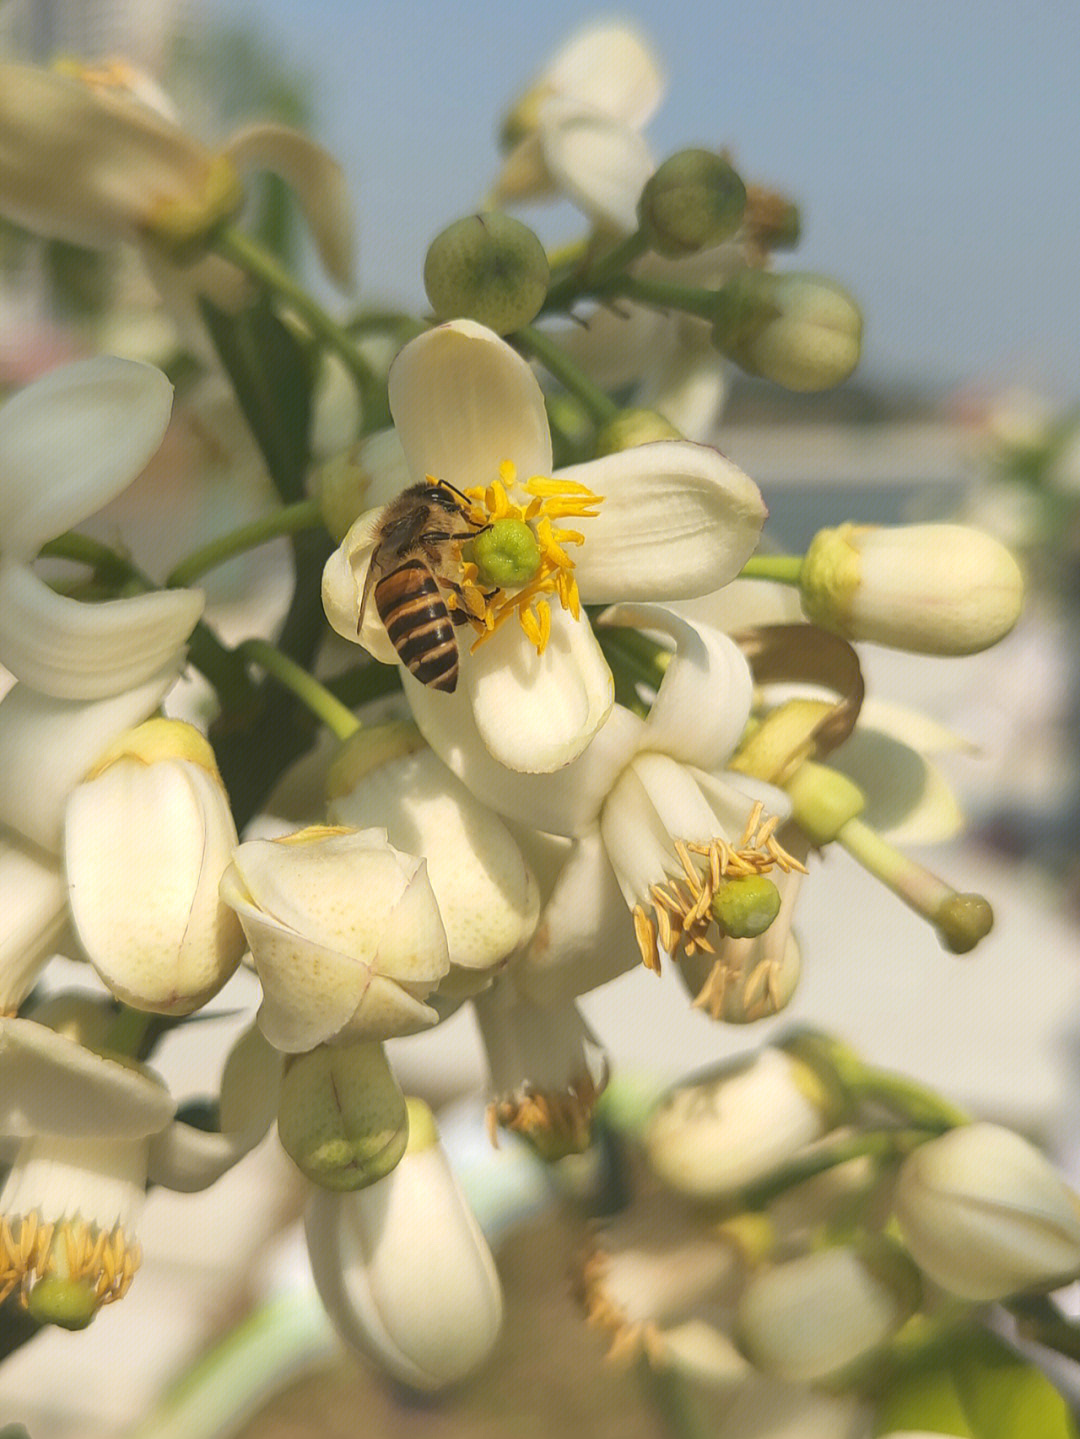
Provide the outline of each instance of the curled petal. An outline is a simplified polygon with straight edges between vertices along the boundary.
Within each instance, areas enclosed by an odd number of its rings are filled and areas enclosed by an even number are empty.
[[[634,128],[642,128],[657,108],[665,90],[665,78],[659,62],[649,42],[640,30],[624,21],[599,21],[584,27],[569,38],[544,68],[537,83],[555,92],[584,102]]]
[[[573,99],[555,96],[543,103],[540,113],[539,135],[545,165],[557,188],[589,216],[628,234],[637,228],[637,206],[642,190],[656,167],[648,146],[638,131],[617,118]]]
[[[431,329],[408,344],[393,363],[389,376],[389,403],[411,473],[417,482],[429,473],[461,489],[495,481],[502,461],[511,460],[521,478],[552,472],[551,441],[542,391],[527,362],[493,332],[469,320],[457,320]]]
[[[647,719],[647,747],[705,770],[715,770],[729,758],[742,735],[749,716],[753,687],[749,665],[740,648],[726,635],[708,625],[686,620],[662,605],[620,604],[608,608],[600,618],[602,624],[625,625],[669,635],[675,642],[675,651],[668,665]],[[705,693],[709,696],[708,706],[701,703]]]
[[[251,169],[267,169],[281,176],[297,195],[326,272],[342,287],[349,287],[354,281],[354,251],[352,218],[347,187],[340,164],[318,143],[296,130],[275,123],[261,123],[248,126],[233,135],[225,145],[225,152],[240,171]]]
[[[60,367],[17,393],[0,407],[0,465],[4,474],[0,508],[0,528],[4,537],[4,555],[9,559],[32,560],[45,542],[83,521],[126,489],[157,451],[169,423],[173,390],[166,376],[153,366],[117,358],[96,358]]]
[[[360,628],[361,611],[369,568],[383,509],[368,510],[358,517],[325,565],[322,580],[322,602],[328,621],[336,632],[351,642],[360,644],[381,663],[397,664],[397,655],[371,597],[363,608],[363,624]]]
[[[585,603],[689,597],[714,591],[733,579],[756,547],[767,512],[756,484],[715,449],[682,441],[661,441],[639,446],[560,471],[559,478],[578,482],[606,497],[595,518],[576,521],[585,537],[574,570]]]
[[[101,1056],[33,1020],[0,1017],[0,1133],[18,1138],[45,1135],[76,1139],[136,1139],[156,1133],[169,1122],[176,1107],[164,1084],[141,1070]]]
[[[56,698],[90,700],[110,696],[139,685],[175,659],[202,614],[204,599],[201,590],[168,590],[90,605],[55,593],[24,564],[0,562],[0,662],[31,687]]]
[[[0,1014],[15,1013],[31,990],[40,970],[51,956],[68,919],[66,886],[58,865],[53,859],[12,835],[0,834],[0,911],[4,916],[4,928],[0,938]]]

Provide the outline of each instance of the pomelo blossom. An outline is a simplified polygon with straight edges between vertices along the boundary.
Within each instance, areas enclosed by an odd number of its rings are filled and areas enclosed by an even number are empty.
[[[150,366],[120,359],[103,358],[77,362],[54,371],[17,393],[0,407],[0,469],[3,473],[0,520],[4,543],[0,566],[0,662],[34,689],[58,699],[91,700],[133,689],[177,658],[203,610],[203,595],[197,590],[167,590],[89,604],[54,592],[35,572],[31,564],[45,542],[76,526],[131,484],[157,450],[169,421],[173,389],[164,374]]]
[[[84,1327],[102,1305],[123,1297],[141,1261],[136,1231],[147,1180],[188,1193],[209,1186],[264,1136],[273,1118],[281,1060],[256,1034],[243,1037],[233,1049],[222,1080],[220,1133],[206,1133],[175,1119],[175,1101],[158,1077],[139,1066],[97,1053],[33,1020],[0,1017],[0,1144],[13,1161],[0,1195],[0,1299],[17,1292],[36,1318],[74,1328]]]
[[[58,861],[12,833],[0,830],[0,907],[5,917],[4,930],[0,938],[0,1015],[17,1013],[22,1003],[33,987],[39,973],[54,952],[67,924],[68,914],[66,887]]]
[[[507,117],[502,130],[509,149],[492,194],[497,203],[535,198],[555,192],[565,195],[592,219],[625,231],[636,228],[636,207],[640,192],[655,166],[641,131],[663,98],[664,80],[660,65],[643,35],[627,23],[601,21],[581,29],[554,55]]]
[[[406,346],[390,371],[390,406],[414,482],[442,482],[468,494],[470,522],[477,530],[492,516],[513,518],[532,527],[540,553],[535,575],[521,586],[487,590],[469,565],[460,566],[465,608],[476,637],[469,648],[469,628],[459,629],[460,675],[453,695],[422,685],[403,667],[403,685],[436,752],[464,726],[474,729],[493,758],[511,770],[548,774],[580,755],[608,716],[613,698],[611,675],[580,606],[620,599],[648,599],[704,593],[732,579],[756,545],[765,512],[757,486],[714,450],[676,440],[644,445],[552,473],[551,441],[542,392],[528,364],[494,333],[470,321],[455,321],[429,331]],[[372,511],[359,517],[325,568],[322,599],[331,624],[344,638],[361,642],[384,663],[398,658],[374,605],[363,602],[383,511]]]

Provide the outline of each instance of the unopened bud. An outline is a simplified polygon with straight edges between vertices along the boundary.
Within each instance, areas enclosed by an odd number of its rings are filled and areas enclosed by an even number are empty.
[[[546,297],[551,272],[544,248],[534,232],[522,223],[496,210],[460,219],[438,235],[429,247],[424,268],[425,291],[439,319],[470,318],[503,335],[527,325],[537,315]]]
[[[993,645],[1012,629],[1021,613],[1024,577],[1010,552],[989,534],[964,526],[931,524],[900,527],[846,525],[818,532],[807,551],[800,577],[804,613],[815,623],[849,639],[870,641],[922,653],[956,655],[975,653]]]
[[[321,1188],[344,1192],[362,1188],[390,1174],[404,1154],[409,1134],[406,1103],[380,1044],[362,1043],[342,1046],[321,1046],[292,1060],[282,1082],[278,1120],[280,1142],[304,1175]]]
[[[656,441],[684,439],[682,433],[663,416],[656,411],[643,408],[629,408],[621,411],[601,428],[596,437],[596,457],[618,452]]]
[[[668,258],[680,258],[717,245],[733,234],[742,219],[747,197],[745,185],[727,160],[715,153],[702,149],[687,149],[670,157],[659,166],[644,187],[637,209],[639,223],[653,250]]]
[[[850,294],[830,280],[812,274],[778,274],[749,269],[728,282],[719,293],[713,343],[751,375],[759,375],[794,391],[811,392],[828,389],[844,381],[854,369],[861,353],[862,315]]]

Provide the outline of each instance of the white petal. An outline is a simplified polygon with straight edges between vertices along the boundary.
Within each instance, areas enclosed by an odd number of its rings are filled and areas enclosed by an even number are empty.
[[[0,662],[21,680],[45,694],[64,699],[96,700],[133,688],[175,660],[202,613],[204,598],[201,590],[167,590],[92,604],[56,594],[24,564],[0,562]]]
[[[397,654],[380,619],[373,599],[370,595],[364,609],[362,629],[357,630],[367,577],[384,509],[380,508],[367,511],[358,517],[325,565],[322,580],[322,602],[328,620],[333,629],[349,642],[361,644],[375,658],[384,664],[397,664]]]
[[[44,1222],[51,1223],[78,1217],[86,1225],[96,1227],[106,1234],[119,1226],[129,1240],[133,1238],[144,1200],[148,1143],[145,1137],[63,1138],[52,1135],[36,1135],[22,1143],[0,1195],[0,1212],[10,1216],[37,1213]]]
[[[705,325],[676,322],[669,327],[667,344],[659,344],[646,358],[646,368],[635,400],[638,405],[658,411],[689,440],[701,443],[713,443],[717,434],[729,387],[730,367],[713,347],[709,330]]]
[[[691,621],[702,622],[729,633],[759,625],[804,623],[797,587],[753,579],[736,578],[722,587],[697,597],[673,601],[671,607],[679,614]]]
[[[66,887],[57,862],[11,834],[0,834],[0,911],[4,916],[4,928],[0,938],[0,1014],[16,1012],[31,989],[41,969],[50,957],[68,919]]]
[[[572,522],[585,536],[585,542],[575,554],[576,576],[585,603],[689,597],[709,593],[732,580],[755,549],[767,512],[756,484],[715,449],[682,441],[662,441],[636,447],[560,471],[560,478],[577,481],[605,497],[595,518]]]
[[[556,92],[587,103],[635,128],[641,128],[656,110],[663,96],[665,80],[659,61],[644,34],[636,27],[624,21],[598,21],[583,28],[573,35],[544,68],[539,82]]]
[[[249,1152],[267,1133],[276,1116],[279,1088],[285,1057],[269,1045],[257,1027],[252,1027],[239,1039],[228,1057],[222,1081],[220,1108],[220,1132],[206,1132],[176,1120],[151,1140],[149,1174],[151,1181],[181,1192],[192,1192],[206,1188]]]
[[[55,855],[61,852],[63,818],[68,796],[116,736],[151,716],[176,680],[176,665],[162,670],[138,686],[111,697],[90,702],[51,698],[20,682],[0,702],[0,821]]]
[[[639,382],[647,365],[659,346],[666,353],[669,347],[665,340],[672,328],[668,317],[646,306],[620,300],[613,306],[598,306],[584,322],[553,332],[553,338],[598,386],[607,390],[623,389]]]
[[[171,1119],[176,1106],[164,1084],[139,1070],[98,1055],[30,1019],[0,1018],[0,1133],[10,1136],[54,1135],[71,1138],[135,1139],[158,1132]]]
[[[169,422],[173,389],[166,376],[150,365],[114,358],[96,358],[60,367],[14,395],[0,407],[0,530],[4,538],[4,554],[10,559],[32,559],[43,544],[89,517],[128,487],[157,451]]]
[[[598,987],[637,965],[639,958],[632,921],[597,829],[574,842],[542,913],[536,931],[524,955],[513,966],[515,985],[535,1003],[546,1006],[558,1005]]]
[[[533,774],[516,771],[499,762],[485,745],[466,699],[459,694],[451,696],[435,693],[404,674],[404,687],[419,728],[438,755],[478,798],[501,814],[520,823],[554,834],[582,834],[595,826],[606,795],[646,734],[644,723],[625,708],[615,706],[583,755],[553,773]]]
[[[650,886],[662,882],[666,875],[682,873],[671,839],[708,840],[715,832],[715,819],[703,795],[686,768],[661,755],[647,754],[638,756],[620,778],[604,806],[601,821],[601,832],[607,854],[628,906],[650,902]]]
[[[867,728],[926,754],[954,752],[975,754],[978,747],[964,736],[922,712],[872,696],[866,696],[860,709],[858,721],[859,729]]]
[[[741,650],[725,635],[708,625],[687,621],[661,605],[619,604],[608,608],[600,618],[601,624],[626,625],[667,634],[675,640],[675,647],[647,719],[647,736],[643,743],[650,749],[706,770],[716,769],[728,759],[742,735],[749,715],[753,691],[751,669]]]
[[[389,369],[389,403],[411,473],[417,482],[429,473],[462,489],[495,481],[502,461],[514,462],[520,478],[551,473],[551,442],[542,391],[527,362],[497,335],[472,321],[457,320],[432,329],[407,344]]]
[[[589,216],[628,234],[637,229],[637,205],[643,188],[656,167],[648,146],[638,131],[624,122],[580,102],[561,97],[552,97],[541,106],[539,133],[545,164],[558,189]]]
[[[955,836],[963,827],[964,816],[942,772],[915,750],[877,729],[862,727],[862,715],[854,732],[830,758],[830,765],[848,775],[865,792],[868,804],[860,817],[895,845],[940,843]]]
[[[354,278],[354,249],[351,209],[348,191],[340,164],[320,145],[299,131],[274,123],[249,125],[229,138],[224,151],[240,171],[251,169],[267,169],[281,176],[296,194],[312,232],[323,265],[329,275],[342,287],[350,286]]]

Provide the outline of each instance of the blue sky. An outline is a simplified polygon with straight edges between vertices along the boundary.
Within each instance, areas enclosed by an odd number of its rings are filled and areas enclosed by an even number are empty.
[[[318,79],[318,132],[344,163],[358,206],[364,296],[419,302],[426,243],[446,222],[474,208],[495,170],[497,118],[551,50],[582,20],[601,13],[630,16],[652,37],[668,66],[669,95],[647,132],[658,156],[688,143],[729,147],[744,176],[784,188],[803,204],[804,241],[791,264],[834,274],[853,290],[866,309],[866,376],[922,381],[936,387],[998,385],[1018,376],[1065,400],[1080,395],[1080,288],[1076,276],[1080,229],[1080,7],[1075,0],[1041,0],[1029,7],[998,0],[730,0],[708,6],[643,0],[615,6],[482,0],[455,6],[399,0],[390,8],[340,0],[217,0],[218,15],[251,17],[267,42],[277,41]]]

